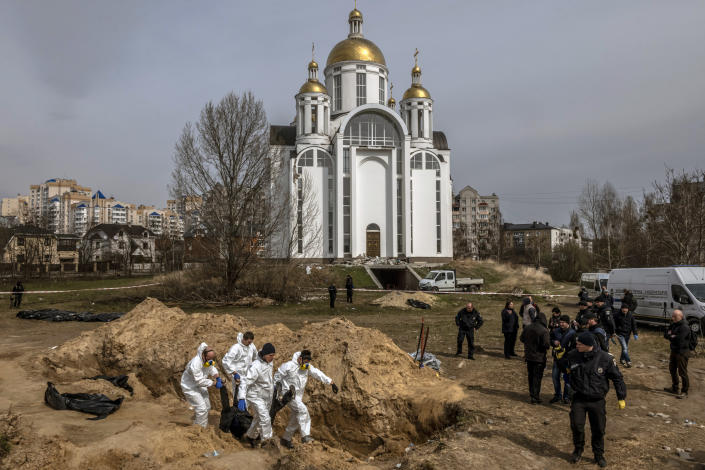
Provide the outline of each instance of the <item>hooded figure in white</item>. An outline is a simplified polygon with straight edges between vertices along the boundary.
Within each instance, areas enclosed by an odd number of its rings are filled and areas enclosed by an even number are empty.
[[[289,421],[282,439],[285,446],[290,447],[292,438],[297,429],[300,429],[302,440],[304,443],[312,440],[310,437],[311,419],[306,405],[302,401],[308,377],[310,375],[326,385],[331,384],[335,393],[337,393],[337,386],[333,384],[333,380],[308,362],[311,359],[309,351],[305,351],[307,356],[300,359],[302,352],[297,352],[293,355],[292,360],[282,364],[274,376],[275,383],[281,381],[283,390],[288,390],[293,384],[295,391],[295,395],[288,405],[291,411]]]
[[[207,344],[204,342],[199,345],[196,356],[191,359],[181,377],[181,388],[188,402],[194,408],[194,423],[203,427],[207,427],[208,423],[208,415],[211,407],[207,388],[214,385],[214,381],[207,376],[218,377],[218,372],[214,365],[204,365],[204,352],[209,349]]]
[[[239,383],[239,378],[245,376],[250,366],[257,358],[257,349],[251,339],[249,345],[243,344],[244,333],[238,333],[237,339],[237,343],[233,345],[222,359],[222,364],[225,371],[228,375],[232,377],[233,391],[234,393],[236,385]],[[237,380],[235,374],[239,376]]]
[[[252,441],[259,437],[262,441],[270,440],[273,434],[271,421],[269,413],[272,402],[274,389],[273,380],[273,360],[275,349],[270,343],[266,343],[248,369],[246,375],[242,376],[238,392],[238,408],[244,411],[245,401],[250,407],[253,417],[252,424],[245,435]]]

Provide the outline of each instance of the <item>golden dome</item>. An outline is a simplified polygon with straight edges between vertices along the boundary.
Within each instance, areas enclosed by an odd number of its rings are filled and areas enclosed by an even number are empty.
[[[424,98],[431,99],[430,93],[421,85],[413,85],[403,94],[403,100],[411,98]]]
[[[309,69],[313,68],[317,69],[318,67],[317,61],[316,63],[315,60],[313,60],[309,63],[308,67]]]
[[[320,93],[327,94],[327,90],[323,84],[316,80],[309,80],[303,84],[299,90],[299,94],[304,93]]]
[[[421,70],[419,66],[417,65],[416,64],[412,70],[412,74],[417,73],[421,73]]]
[[[386,62],[382,52],[373,42],[363,38],[357,37],[345,39],[334,46],[329,55],[327,61],[327,66],[335,63],[347,61],[361,61],[372,62],[386,66]]]
[[[358,19],[362,20],[362,13],[358,10],[356,8],[352,10],[349,15],[349,21],[351,21],[354,19]]]

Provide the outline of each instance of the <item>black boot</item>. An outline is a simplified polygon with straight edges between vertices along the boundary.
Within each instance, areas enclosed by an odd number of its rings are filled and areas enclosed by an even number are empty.
[[[605,456],[596,456],[595,458],[595,462],[600,468],[604,468],[607,467],[607,463],[604,457]]]
[[[671,387],[667,387],[663,389],[665,391],[672,394],[678,395],[678,386],[673,386]]]
[[[581,449],[575,449],[571,455],[569,461],[574,464],[577,464],[581,459],[582,454],[583,450]]]

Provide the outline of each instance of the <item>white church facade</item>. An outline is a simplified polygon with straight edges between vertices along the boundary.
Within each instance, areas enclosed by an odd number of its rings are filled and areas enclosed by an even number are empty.
[[[452,192],[450,172],[450,151],[444,134],[434,129],[433,104],[430,93],[421,85],[421,70],[417,63],[412,69],[410,86],[398,106],[389,91],[389,73],[382,51],[362,34],[363,17],[359,10],[355,9],[349,15],[349,36],[331,49],[320,81],[318,64],[313,60],[309,65],[308,79],[295,96],[296,116],[292,126],[272,126],[270,143],[281,172],[280,184],[289,191],[294,201],[290,220],[292,256],[313,259],[341,259],[361,256],[400,257],[409,259],[442,261],[452,259]]]

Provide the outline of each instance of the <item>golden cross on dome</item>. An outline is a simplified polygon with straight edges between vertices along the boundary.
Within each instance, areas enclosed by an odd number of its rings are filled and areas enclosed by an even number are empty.
[[[357,9],[356,4],[357,6],[357,0],[354,0],[354,8]]]
[[[393,83],[390,82],[390,96],[392,95],[393,91]]]
[[[314,61],[315,55],[315,44],[316,43],[312,42],[312,61]]]
[[[417,56],[419,55],[419,51],[417,47],[415,50],[415,53],[413,54],[415,61],[415,65],[419,65],[418,64]]]

